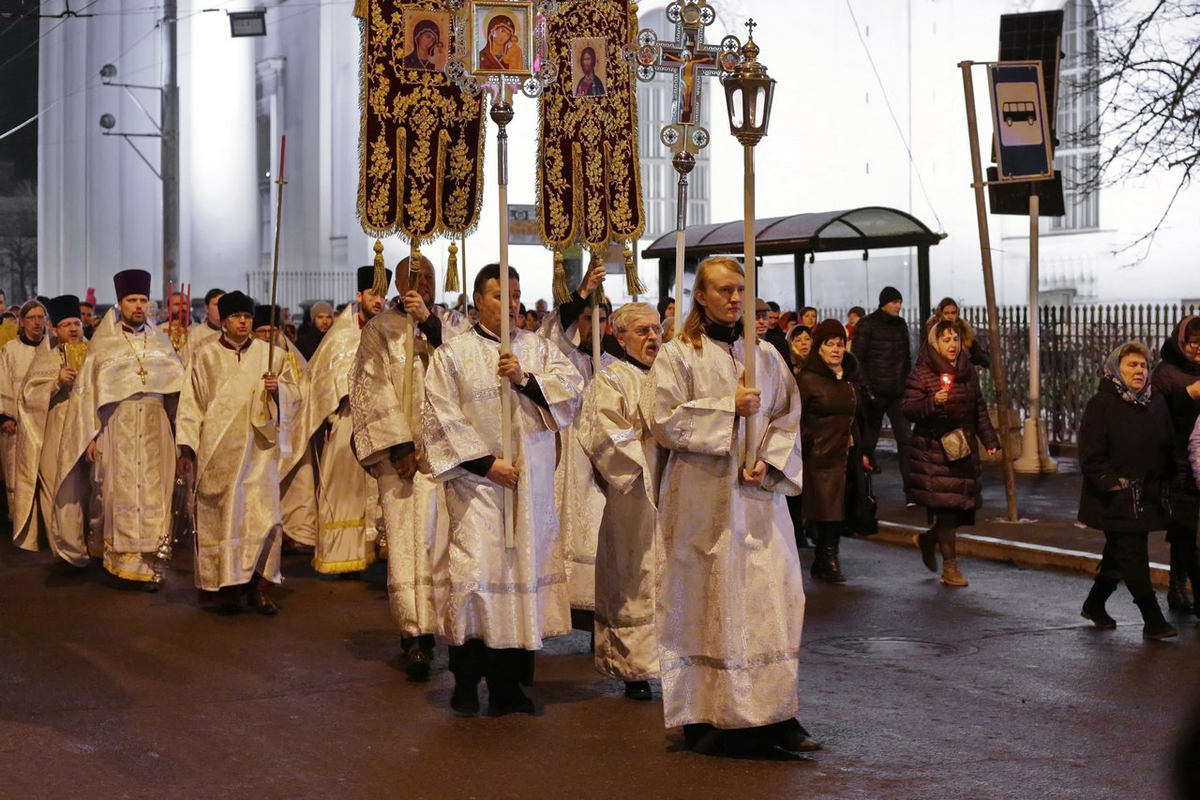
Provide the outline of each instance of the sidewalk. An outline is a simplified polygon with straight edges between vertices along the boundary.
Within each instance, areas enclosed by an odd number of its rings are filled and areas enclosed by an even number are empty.
[[[1082,479],[1076,460],[1062,458],[1057,473],[1045,475],[1017,475],[1019,522],[1013,523],[1007,520],[1003,473],[999,465],[985,465],[983,484],[984,507],[977,512],[977,525],[959,531],[957,550],[961,555],[1013,562],[1021,567],[1052,568],[1095,574],[1104,542],[1103,533],[1082,526],[1076,519]],[[878,454],[884,474],[876,476],[873,486],[879,507],[880,531],[872,540],[912,547],[912,535],[928,528],[925,508],[906,508],[893,443],[881,440]],[[1149,546],[1152,580],[1157,587],[1165,588],[1168,580],[1169,548],[1162,533],[1150,533]]]

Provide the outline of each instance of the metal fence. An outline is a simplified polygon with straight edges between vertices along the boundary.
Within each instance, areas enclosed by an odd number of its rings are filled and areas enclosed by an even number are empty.
[[[1138,341],[1150,348],[1156,365],[1161,346],[1183,316],[1197,313],[1196,305],[1162,304],[1158,305],[1099,305],[1053,306],[1042,308],[1040,320],[1041,406],[1050,441],[1057,444],[1074,443],[1087,401],[1095,393],[1104,362],[1113,349],[1127,341]],[[1006,378],[1009,400],[1014,409],[1026,410],[1028,406],[1029,370],[1028,348],[1029,312],[1026,306],[1006,306],[998,309],[1002,356],[1007,370]],[[984,347],[988,350],[987,307],[962,307],[961,314],[971,324]],[[915,355],[926,320],[918,320],[915,310],[906,310],[904,317],[909,324]],[[994,383],[988,370],[980,370],[981,385],[990,405],[995,406]],[[820,316],[845,320],[846,309],[821,309]]]
[[[281,271],[279,275],[277,302],[282,307],[291,309],[298,313],[302,305],[319,300],[326,300],[337,306],[354,299],[357,288],[357,273],[353,271],[335,272],[315,272]],[[272,271],[255,271],[246,273],[246,292],[260,304],[270,303]]]

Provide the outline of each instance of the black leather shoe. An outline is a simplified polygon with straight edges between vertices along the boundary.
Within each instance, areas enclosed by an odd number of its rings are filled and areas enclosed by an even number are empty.
[[[1171,586],[1167,593],[1167,604],[1169,609],[1175,611],[1190,612],[1193,608],[1192,604],[1187,596],[1185,583],[1183,587],[1175,586]]]
[[[215,605],[215,613],[220,616],[233,616],[241,613],[243,607],[240,603],[232,602],[223,602]]]
[[[936,540],[927,532],[914,535],[914,542],[919,549],[924,566],[930,571],[936,573],[938,569],[936,554],[937,546]]]
[[[264,591],[256,591],[252,596],[252,605],[258,614],[268,616],[274,616],[278,614],[279,608]]]
[[[407,653],[406,675],[409,682],[424,682],[429,681],[433,655],[418,645],[414,645]]]
[[[535,713],[535,706],[532,700],[523,692],[518,684],[514,684],[510,687],[506,687],[504,690],[493,693],[489,686],[489,701],[488,712],[492,715],[501,715],[513,713],[523,713],[531,715]]]
[[[625,684],[624,696],[629,699],[641,701],[650,701],[653,697],[652,691],[648,681],[626,681]]]
[[[480,713],[481,707],[478,695],[478,688],[476,683],[470,682],[456,682],[450,701],[450,709],[459,716],[475,716]]]

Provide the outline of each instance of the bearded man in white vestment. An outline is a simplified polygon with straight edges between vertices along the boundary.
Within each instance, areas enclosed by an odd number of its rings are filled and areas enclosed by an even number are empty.
[[[595,566],[595,664],[602,674],[625,682],[625,697],[637,700],[652,700],[649,679],[658,675],[659,659],[655,613],[657,553],[657,483],[664,453],[650,433],[638,404],[648,375],[662,344],[662,329],[656,308],[644,303],[630,303],[617,310],[612,319],[616,338],[625,351],[625,358],[607,367],[589,385],[577,424],[578,440],[596,470],[606,499],[599,530]]]
[[[86,567],[89,562],[89,552],[82,536],[87,528],[84,519],[89,486],[81,470],[69,470],[76,484],[62,494],[63,503],[54,503],[59,490],[61,434],[66,421],[70,398],[81,364],[77,358],[87,350],[78,297],[65,294],[50,300],[47,306],[56,345],[52,348],[40,347],[27,375],[18,406],[18,429],[22,432],[17,445],[16,481],[17,487],[14,511],[14,540],[22,550],[38,550],[44,536],[55,555],[76,567]],[[74,497],[76,502],[65,502],[67,497]]]
[[[374,267],[359,267],[356,303],[351,303],[339,314],[314,353],[310,368],[309,392],[305,404],[301,441],[311,443],[317,464],[317,486],[316,499],[317,533],[312,565],[316,571],[325,574],[360,573],[376,560],[375,545],[379,515],[378,491],[375,478],[359,466],[352,449],[353,421],[350,405],[351,377],[365,326],[383,310],[384,298],[373,293]]]
[[[147,320],[152,277],[145,270],[124,270],[113,277],[118,302],[114,318],[97,329],[71,395],[61,440],[60,492],[78,485],[72,469],[90,470],[92,499],[91,535],[103,544],[103,565],[110,574],[153,591],[163,580],[165,566],[158,554],[170,537],[174,480],[175,444],[172,425],[185,370],[168,338]],[[55,501],[72,507],[80,500],[71,490]],[[83,531],[68,531],[61,535],[72,541],[83,541]]]
[[[195,579],[202,604],[216,601],[218,614],[232,614],[241,610],[240,595],[245,592],[257,613],[272,616],[279,610],[267,591],[281,580],[282,513],[280,499],[280,463],[288,458],[302,399],[290,360],[270,353],[270,345],[251,336],[254,302],[238,290],[221,297],[222,335],[198,351],[189,365],[180,404],[177,432],[179,446],[178,473],[185,477],[195,475]]]
[[[555,499],[563,538],[568,586],[574,627],[592,631],[596,592],[595,581],[597,541],[605,500],[604,493],[595,481],[591,463],[579,443],[578,432],[583,420],[578,416],[575,423],[560,434],[561,453],[555,476]],[[602,285],[606,274],[602,264],[598,263],[584,275],[578,288],[568,300],[543,319],[538,332],[554,343],[580,372],[586,389],[597,371],[593,363],[592,331],[599,329],[602,333],[607,323],[608,310],[605,306],[593,307],[590,297]],[[602,352],[600,370],[616,362],[618,358],[607,352]]]
[[[520,300],[520,280],[511,269],[509,307],[502,307],[499,265],[485,265],[475,279],[474,298],[480,320],[470,333],[452,339],[434,352],[426,378],[422,419],[426,455],[433,478],[445,484],[450,536],[449,593],[443,617],[443,632],[450,644],[450,668],[456,679],[450,707],[458,714],[479,713],[477,686],[481,677],[487,680],[491,713],[533,712],[534,705],[519,686],[532,680],[533,652],[542,647],[543,639],[570,631],[570,617],[559,529],[553,502],[555,433],[571,425],[579,406],[583,379],[557,348],[539,335],[515,329]],[[513,461],[502,459],[502,392],[511,392]],[[514,546],[506,547],[504,515],[505,489],[512,490],[515,525]],[[511,350],[502,353],[498,333],[502,314],[509,314]]]
[[[13,519],[16,488],[15,470],[17,461],[18,404],[25,377],[39,347],[48,348],[49,343],[46,339],[47,311],[38,300],[31,300],[22,305],[19,312],[17,337],[10,340],[0,347],[0,463],[6,488],[7,500],[6,506],[9,519]]]
[[[653,435],[669,453],[659,488],[660,576],[658,611],[661,674],[666,727],[684,726],[685,745],[701,753],[791,755],[817,747],[797,720],[799,660],[804,604],[801,569],[785,497],[801,492],[800,401],[797,386],[777,350],[767,342],[754,341],[757,376],[755,389],[743,385],[744,342],[740,337],[745,284],[741,264],[729,257],[711,257],[700,264],[695,283],[693,308],[677,336],[664,346],[654,363],[641,404]],[[758,456],[753,466],[744,466],[746,419],[753,417]]]
[[[446,340],[469,330],[462,315],[433,303],[436,277],[431,262],[423,258],[416,289],[406,291],[410,260],[406,257],[397,266],[396,285],[403,295],[364,327],[351,381],[350,405],[354,426],[354,449],[359,461],[377,480],[388,566],[388,594],[391,613],[401,631],[408,679],[416,682],[429,679],[434,646],[449,585],[445,502],[443,488],[429,476],[419,421],[424,397],[424,376],[432,353]],[[406,367],[410,318],[415,324],[411,386],[407,381]]]

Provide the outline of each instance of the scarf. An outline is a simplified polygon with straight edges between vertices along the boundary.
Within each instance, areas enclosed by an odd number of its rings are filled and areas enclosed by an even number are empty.
[[[1104,377],[1114,385],[1122,399],[1135,405],[1148,406],[1150,402],[1152,393],[1151,383],[1148,378],[1146,383],[1140,391],[1135,392],[1126,382],[1119,369],[1119,356],[1124,344],[1111,352],[1104,365]]]

